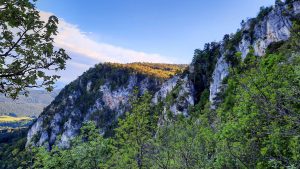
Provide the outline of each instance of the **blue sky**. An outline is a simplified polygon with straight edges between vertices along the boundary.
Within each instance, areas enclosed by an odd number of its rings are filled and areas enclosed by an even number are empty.
[[[163,62],[182,63],[190,63],[193,56],[194,49],[201,48],[206,42],[217,41],[221,40],[224,34],[235,32],[240,26],[240,22],[244,19],[255,16],[258,12],[260,7],[273,5],[274,0],[88,0],[39,0],[37,3],[38,9],[42,11],[47,16],[51,14],[58,16],[61,20],[61,36],[57,41],[57,46],[66,48],[73,60],[69,63],[73,70],[80,66],[77,73],[67,71],[63,74],[66,82],[70,81],[80,74],[89,67],[99,62],[110,61],[123,63],[137,61]]]

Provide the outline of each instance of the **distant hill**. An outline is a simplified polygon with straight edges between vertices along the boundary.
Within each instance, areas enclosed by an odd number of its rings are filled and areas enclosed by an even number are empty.
[[[33,119],[29,117],[20,117],[4,116],[0,116],[0,133],[3,133],[3,130],[14,128],[26,127],[30,125],[34,119]]]
[[[19,97],[19,99],[15,100],[10,99],[6,97],[2,94],[0,94],[0,116],[3,115],[14,114],[19,117],[30,116],[36,116],[36,117],[42,112],[44,108],[52,102],[59,92],[60,90],[59,91],[58,89],[51,92],[49,92],[42,90],[31,90],[30,93],[28,97],[22,96]]]

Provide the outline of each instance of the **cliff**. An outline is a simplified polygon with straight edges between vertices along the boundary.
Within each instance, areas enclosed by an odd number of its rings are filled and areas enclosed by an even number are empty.
[[[130,97],[133,93],[134,89],[138,89],[139,93],[142,94],[147,90],[154,95],[153,102],[154,104],[166,97],[168,92],[172,90],[180,81],[184,82],[180,84],[186,89],[187,94],[193,94],[187,78],[182,79],[178,76],[173,76],[177,72],[181,72],[185,69],[186,65],[175,65],[153,64],[144,63],[124,64],[107,64],[99,64],[89,70],[77,79],[65,87],[55,99],[42,113],[29,130],[27,138],[27,145],[32,144],[36,146],[45,146],[49,148],[56,143],[62,147],[68,147],[70,139],[74,138],[78,133],[83,123],[91,120],[97,122],[97,127],[101,129],[101,134],[109,136],[116,125],[117,119],[130,109]],[[193,104],[192,96],[188,96],[187,101],[179,102],[168,108],[175,113],[187,113],[187,106]],[[181,91],[178,97],[184,97],[185,91]],[[175,106],[180,104],[183,108]]]
[[[279,4],[273,7],[262,9],[260,13],[257,18],[252,18],[242,24],[242,28],[233,36],[239,36],[238,43],[234,44],[233,49],[229,49],[224,46],[225,42],[224,41],[220,42],[222,50],[219,57],[214,70],[212,77],[212,81],[210,84],[210,96],[209,98],[212,104],[214,104],[217,95],[222,89],[222,82],[228,75],[229,64],[226,60],[226,55],[232,51],[237,52],[241,52],[242,60],[246,57],[252,47],[256,56],[263,56],[266,52],[267,47],[271,44],[276,42],[285,41],[290,37],[290,30],[292,26],[292,19],[297,18],[300,12],[300,1],[296,1],[289,4]],[[216,108],[213,105],[212,108]]]

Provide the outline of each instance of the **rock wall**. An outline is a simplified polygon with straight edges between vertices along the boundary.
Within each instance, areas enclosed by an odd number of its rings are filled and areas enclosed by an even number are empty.
[[[298,15],[300,12],[300,2],[298,1],[293,3],[291,8],[287,5],[278,5],[274,6],[272,10],[263,18],[255,23],[254,27],[250,26],[252,25],[255,19],[250,19],[242,25],[241,31],[243,32],[242,39],[236,47],[237,51],[242,53],[242,59],[244,59],[247,55],[251,46],[252,46],[257,56],[263,56],[266,52],[267,47],[272,43],[287,40],[290,36],[290,30],[292,26],[291,17]],[[217,93],[219,93],[222,87],[222,82],[227,75],[228,77],[229,67],[224,58],[225,50],[223,50],[223,54],[219,58],[214,71],[212,80],[210,87],[210,100],[213,109],[215,108],[214,104]],[[249,35],[253,31],[253,36]]]
[[[180,84],[180,89],[177,97],[171,105],[165,107],[175,114],[181,114],[188,115],[188,107],[194,104],[193,95],[193,85],[188,79],[188,77],[175,76],[165,81],[154,77],[132,73],[127,78],[125,84],[112,88],[111,84],[114,79],[107,79],[104,84],[99,86],[97,90],[93,89],[98,80],[97,78],[91,80],[84,75],[62,90],[61,94],[48,106],[29,130],[27,138],[27,146],[31,145],[36,146],[44,146],[51,150],[52,145],[56,144],[60,147],[68,147],[71,139],[77,135],[83,123],[87,121],[95,121],[99,129],[101,134],[106,134],[112,129],[118,118],[126,112],[130,110],[130,103],[129,99],[136,87],[142,95],[146,91],[154,93],[152,101],[154,105],[161,101],[165,103],[166,97]],[[106,76],[105,73],[99,76]],[[96,76],[92,73],[92,78]],[[121,72],[115,72],[119,74]]]

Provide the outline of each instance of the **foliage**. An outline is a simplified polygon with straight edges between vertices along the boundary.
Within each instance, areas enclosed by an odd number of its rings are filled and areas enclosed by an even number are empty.
[[[4,133],[0,133],[0,168],[5,169],[28,168],[26,167],[30,166],[31,160],[31,153],[25,149],[26,137],[28,129],[15,129],[10,132]]]
[[[205,142],[208,140],[212,140],[213,135],[211,130],[207,130],[200,127],[203,125],[189,118],[180,118],[180,120],[171,122],[161,127],[156,137],[153,141],[152,149],[151,153],[148,157],[151,161],[152,165],[148,168],[207,168],[212,161],[211,160],[210,154],[213,149],[212,148],[213,142]]]
[[[284,41],[280,41],[278,42],[274,42],[270,44],[267,48],[266,52],[267,54],[278,53],[280,51],[280,47],[285,43]]]
[[[233,67],[237,65],[240,62],[241,58],[241,54],[239,53],[237,53],[237,47],[241,41],[242,40],[243,32],[240,30],[238,30],[235,34],[227,35],[225,35],[223,39],[225,51],[225,54],[224,54],[226,62],[229,64]]]
[[[256,39],[255,34],[255,27],[259,25],[258,24],[273,10],[273,7],[261,7],[259,12],[255,18],[252,18],[247,21],[250,23],[250,27],[249,30],[244,30],[243,32],[244,34],[248,34],[247,38],[250,38],[250,42],[253,43],[255,40]]]
[[[216,159],[218,166],[222,167],[226,166],[230,168],[281,168],[286,167],[295,168],[299,168],[299,156],[300,148],[299,135],[300,131],[298,122],[299,120],[299,92],[300,86],[298,66],[300,62],[297,46],[299,47],[299,36],[297,36],[299,28],[295,22],[292,31],[292,36],[289,41],[282,43],[283,42],[269,46],[268,54],[261,58],[254,56],[251,50],[245,59],[243,63],[232,69],[230,78],[227,80],[228,85],[224,101],[217,111],[220,122],[217,134],[217,150],[223,153],[218,154]]]
[[[196,98],[197,102],[198,101],[200,97],[202,92],[208,87],[212,79],[213,70],[214,70],[218,57],[220,57],[220,44],[213,42],[212,43],[208,43],[204,45],[204,49],[203,50],[197,49],[194,51],[194,55],[193,60],[191,65],[193,68],[193,70],[190,75],[190,79],[191,79],[194,85],[196,92],[195,94]]]
[[[238,45],[242,39],[243,32],[240,30],[238,30],[235,34],[231,34],[231,35],[226,34],[223,38],[224,45],[225,49],[230,51],[234,51],[236,50],[235,47],[238,46]]]
[[[153,139],[157,126],[157,118],[156,114],[152,114],[150,103],[151,101],[151,95],[147,92],[141,96],[142,97],[137,98],[137,89],[133,97],[132,104],[133,109],[132,109],[131,113],[127,113],[125,120],[119,119],[119,126],[116,130],[116,150],[112,158],[110,167],[115,168],[148,168],[149,162],[147,165],[146,155],[149,144],[149,140]]]
[[[298,0],[285,0],[285,4],[291,4],[297,1]]]
[[[259,21],[263,20],[265,16],[267,16],[273,9],[273,7],[261,7],[259,12],[256,18],[257,21]]]
[[[53,91],[53,85],[59,76],[47,72],[65,69],[66,60],[70,59],[63,49],[55,50],[53,43],[53,36],[57,35],[57,30],[58,18],[54,16],[49,17],[47,22],[42,21],[40,17],[39,12],[32,1],[26,0],[1,0],[0,3],[0,60],[0,93],[4,93],[5,95],[14,99],[17,98],[19,93],[28,94],[28,88],[39,87],[44,87],[49,91]]]
[[[178,95],[179,97],[179,93],[182,89],[182,81],[180,80],[179,79],[175,86],[171,91],[172,92],[168,93],[165,99],[165,106],[169,109],[172,105],[173,104],[175,103],[178,98],[179,100]]]
[[[229,80],[228,85],[228,89],[233,89],[227,95],[223,104],[218,110],[218,114],[221,121],[218,134],[218,144],[223,154],[218,155],[219,162],[223,166],[252,168],[255,167],[263,168],[268,167],[275,167],[272,165],[289,166],[299,166],[293,149],[300,146],[298,141],[295,142],[300,131],[298,127],[290,127],[293,126],[298,126],[299,114],[299,101],[298,92],[300,87],[299,78],[295,69],[299,62],[299,57],[290,62],[286,58],[281,55],[275,55],[273,54],[266,57],[257,62],[256,59],[248,59],[248,63],[241,66],[242,72],[233,75]]]
[[[187,65],[181,64],[170,64],[152,63],[142,63],[137,62],[137,63],[122,64],[112,63],[108,63],[114,67],[121,68],[125,68],[130,69],[133,71],[139,72],[139,73],[148,75],[156,77],[161,78],[167,79],[177,74],[179,74],[183,72],[186,69]]]
[[[99,134],[99,130],[96,127],[95,123],[91,122],[86,123],[81,129],[81,134],[73,140],[70,149],[61,149],[56,146],[49,152],[43,147],[34,149],[34,168],[102,168],[123,168],[126,166],[130,168],[146,168],[146,157],[145,157],[148,141],[152,139],[155,133],[157,126],[157,115],[153,114],[150,106],[151,94],[146,93],[140,97],[138,97],[137,89],[132,99],[132,104],[133,108],[131,112],[127,114],[126,119],[119,119],[119,126],[116,130],[116,136],[114,141],[110,138],[105,139]]]
[[[68,149],[59,149],[58,147],[54,147],[49,153],[44,147],[38,148],[33,150],[34,154],[34,163],[33,167],[36,168],[53,169],[57,168],[58,169],[62,168],[67,169],[71,169],[75,168],[82,169],[89,169],[87,168],[93,169],[102,168],[106,166],[106,161],[110,158],[112,149],[111,145],[112,139],[105,139],[99,134],[99,130],[96,129],[95,123],[91,122],[87,122],[81,129],[81,134],[73,140],[72,144],[72,148]]]

